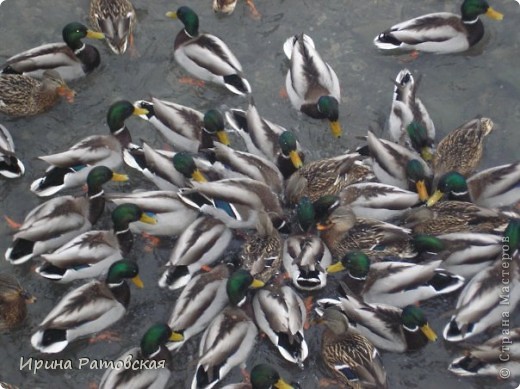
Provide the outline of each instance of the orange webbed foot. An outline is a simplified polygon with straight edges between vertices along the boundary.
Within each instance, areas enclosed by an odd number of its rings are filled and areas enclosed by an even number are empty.
[[[94,336],[89,339],[89,343],[96,343],[102,341],[109,341],[107,342],[115,341],[119,341],[122,339],[121,338],[116,331],[104,331]]]
[[[285,87],[281,87],[279,91],[279,97],[285,100],[286,99],[288,99],[288,95],[287,91]]]
[[[9,217],[10,216],[4,215],[4,219],[5,219],[7,224],[11,229],[18,230],[21,226],[22,224],[17,222]]]
[[[257,20],[261,19],[262,15],[261,14],[256,7],[256,6],[253,1],[254,0],[245,0],[247,5],[250,9],[251,17],[256,20]]]
[[[181,84],[190,85],[201,88],[205,86],[205,82],[201,80],[195,79],[194,78],[185,76],[180,78],[179,81]]]
[[[415,60],[419,57],[419,51],[415,50],[413,50],[407,55],[403,58],[399,60],[399,61],[403,63],[407,63],[411,62]]]
[[[309,329],[311,325],[309,319],[308,319],[310,316],[312,311],[313,305],[313,300],[312,296],[309,296],[304,299],[304,303],[307,315],[307,319],[304,324],[304,329],[307,330]]]

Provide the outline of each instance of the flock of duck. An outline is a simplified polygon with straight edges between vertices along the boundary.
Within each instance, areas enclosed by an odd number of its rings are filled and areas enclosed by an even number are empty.
[[[395,78],[387,140],[369,131],[362,147],[352,152],[307,163],[297,135],[261,116],[252,97],[252,88],[230,48],[217,36],[199,32],[199,20],[195,11],[184,5],[166,16],[180,20],[184,26],[175,38],[174,57],[178,64],[196,78],[220,85],[232,93],[249,97],[248,109],[212,110],[203,113],[181,104],[156,98],[134,102],[118,101],[109,106],[106,120],[111,134],[89,136],[63,152],[39,157],[50,166],[29,188],[40,197],[54,196],[28,213],[4,255],[13,266],[39,258],[35,273],[51,282],[64,283],[80,280],[84,283],[65,294],[39,325],[30,340],[33,347],[43,353],[59,353],[77,339],[93,335],[119,321],[131,309],[129,279],[142,288],[138,265],[131,255],[134,233],[176,238],[163,274],[158,276],[159,287],[179,291],[169,321],[152,325],[144,332],[140,345],[125,352],[118,360],[154,361],[154,369],[108,369],[100,380],[99,388],[167,387],[177,351],[199,333],[199,354],[191,388],[214,388],[233,368],[247,361],[261,330],[285,360],[303,367],[310,352],[304,335],[309,324],[324,323],[320,354],[338,388],[387,388],[387,377],[378,351],[401,353],[422,348],[438,338],[417,302],[457,291],[461,294],[441,335],[449,342],[461,342],[490,330],[500,333],[506,297],[511,315],[520,301],[520,218],[514,211],[520,200],[520,160],[475,173],[483,152],[484,140],[494,129],[490,118],[471,119],[436,143],[435,127],[417,93],[418,80],[405,68]],[[64,82],[88,75],[101,63],[97,48],[82,42],[83,38],[104,39],[116,55],[132,49],[135,11],[128,0],[92,0],[90,16],[93,31],[79,23],[70,23],[63,28],[63,42],[40,46],[9,58],[0,69],[0,112],[12,116],[29,116],[47,111],[63,96],[70,100],[75,96]],[[465,51],[482,39],[484,29],[479,14],[502,19],[484,0],[463,0],[460,16],[448,13],[430,14],[397,24],[374,38],[378,48],[452,53]],[[282,47],[289,63],[285,87],[292,106],[306,115],[329,124],[333,137],[342,135],[338,112],[341,95],[338,78],[308,35],[302,33],[288,38]],[[462,376],[479,375],[497,376],[504,367],[514,376],[520,375],[520,329],[514,328],[506,336],[513,341],[507,361],[501,357],[501,335],[471,346],[449,365],[449,370]],[[8,272],[0,275],[1,330],[21,325],[32,297]],[[266,362],[253,367],[249,383],[229,385],[225,388],[299,388],[281,377],[276,368]],[[133,114],[149,122],[175,151],[156,149],[148,143],[134,144],[125,123]],[[115,172],[124,163],[151,181],[157,189],[105,194],[103,187],[108,181],[127,181],[127,175]],[[1,125],[1,174],[8,178],[20,177],[26,169],[17,158],[11,134]],[[341,271],[334,294],[313,302],[307,298],[327,285],[328,275]],[[113,230],[93,230],[108,201],[112,204]],[[244,140],[247,152],[230,148],[225,122]],[[232,13],[236,1],[214,0],[214,9]],[[232,242],[241,242],[239,254],[223,263]],[[60,192],[87,184],[86,195],[64,195]]]

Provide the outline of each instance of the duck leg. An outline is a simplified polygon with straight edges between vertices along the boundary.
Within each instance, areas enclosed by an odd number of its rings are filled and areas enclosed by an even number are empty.
[[[259,20],[262,16],[258,10],[257,9],[253,1],[254,0],[245,0],[245,1],[247,5],[250,9],[250,12],[253,19]]]

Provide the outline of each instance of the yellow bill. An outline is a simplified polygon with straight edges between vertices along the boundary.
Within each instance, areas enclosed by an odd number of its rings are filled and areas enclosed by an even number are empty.
[[[486,16],[490,17],[491,19],[498,20],[502,20],[504,16],[503,14],[495,10],[491,7],[489,7],[486,13]]]
[[[440,200],[441,200],[444,195],[444,193],[438,189],[437,189],[431,197],[427,200],[426,205],[429,207],[433,206],[435,204]]]
[[[176,12],[172,11],[168,11],[165,15],[165,16],[173,19],[177,19],[178,18]]]
[[[139,276],[140,275],[137,275],[131,279],[134,284],[139,288],[143,288],[144,286],[143,282]]]
[[[184,340],[184,336],[180,333],[176,332],[172,332],[172,334],[169,338],[169,340],[175,342],[179,342]]]
[[[157,220],[154,216],[150,216],[154,213],[149,214],[151,213],[143,213],[140,218],[139,220],[144,223],[151,224],[157,224]]]
[[[296,169],[300,169],[303,165],[303,163],[298,152],[296,150],[292,150],[289,154],[290,159],[293,165]]]
[[[250,288],[255,289],[263,287],[266,284],[263,281],[256,279],[255,278],[250,286]]]
[[[87,38],[96,39],[100,39],[98,40],[105,39],[105,35],[103,33],[94,31],[92,30],[87,30]]]
[[[338,138],[341,137],[342,133],[342,129],[340,124],[339,121],[331,121],[330,124],[330,128],[334,137]]]
[[[125,174],[117,173],[113,173],[112,177],[112,181],[119,182],[125,182],[129,180],[129,177]]]
[[[134,110],[132,114],[136,116],[145,115],[146,115],[150,112],[148,110],[144,108],[136,107],[134,105]]]
[[[420,328],[424,335],[427,337],[429,341],[436,341],[437,337],[436,333],[433,330],[428,324],[426,324],[420,327]]]
[[[328,274],[329,273],[336,273],[342,271],[346,269],[342,262],[340,261],[328,266],[326,270]]]
[[[200,170],[198,169],[196,169],[192,174],[192,179],[198,182],[207,182],[207,180]]]
[[[216,134],[219,140],[219,142],[227,146],[231,143],[227,134],[228,133],[223,130],[220,131],[217,131]]]
[[[416,189],[419,196],[419,199],[423,202],[427,201],[429,197],[428,191],[427,190],[426,185],[424,180],[420,180],[416,182]]]

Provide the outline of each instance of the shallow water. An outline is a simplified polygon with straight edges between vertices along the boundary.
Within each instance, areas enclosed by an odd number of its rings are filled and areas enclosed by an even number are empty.
[[[389,112],[394,78],[403,65],[422,77],[419,93],[435,124],[439,138],[462,123],[479,115],[491,117],[497,128],[488,138],[482,168],[518,160],[520,111],[519,33],[520,7],[513,1],[493,1],[493,7],[506,15],[501,23],[485,18],[486,36],[483,42],[466,54],[445,56],[421,55],[415,61],[403,64],[404,56],[382,55],[371,43],[375,35],[398,21],[435,11],[458,11],[460,1],[418,0],[313,1],[309,0],[256,0],[263,17],[258,21],[251,18],[244,2],[240,1],[233,15],[221,18],[212,13],[210,0],[196,0],[188,3],[199,14],[201,29],[222,37],[241,61],[260,113],[274,122],[295,130],[310,160],[339,153],[358,145],[356,138],[370,127],[380,134]],[[28,169],[24,178],[3,182],[0,188],[1,212],[19,221],[41,201],[28,190],[30,183],[43,172],[46,166],[35,157],[64,149],[87,135],[108,133],[105,119],[107,107],[117,99],[139,100],[152,95],[203,110],[213,108],[246,107],[246,100],[216,86],[197,88],[179,83],[178,78],[187,74],[173,62],[172,45],[182,23],[165,18],[164,12],[177,9],[180,3],[134,0],[140,20],[135,39],[140,58],[117,57],[101,42],[93,42],[102,54],[102,66],[86,78],[70,84],[78,93],[74,105],[62,102],[48,113],[34,118],[13,120],[2,116],[0,120],[12,133],[19,155]],[[39,323],[71,285],[57,285],[46,282],[32,273],[32,263],[16,267],[0,260],[0,270],[14,273],[25,287],[38,296],[38,302],[30,307],[27,322],[19,330],[1,335],[0,378],[23,388],[71,387],[82,388],[100,380],[104,370],[91,369],[20,371],[20,358],[65,359],[77,367],[79,358],[112,359],[138,343],[143,332],[151,323],[168,319],[177,294],[159,289],[157,283],[160,268],[167,260],[173,241],[166,241],[152,252],[145,250],[145,243],[137,237],[132,256],[140,261],[145,290],[132,289],[132,300],[126,320],[111,327],[123,337],[120,342],[90,344],[86,341],[76,342],[59,355],[43,356],[31,348],[29,338]],[[303,31],[311,36],[322,55],[336,71],[341,82],[343,99],[340,108],[340,119],[346,134],[339,141],[332,139],[327,125],[301,116],[278,93],[284,84],[287,65],[281,48],[286,37]],[[48,42],[61,41],[61,28],[70,21],[86,22],[89,1],[41,0],[7,0],[0,7],[1,36],[0,62],[17,52]],[[446,370],[450,361],[461,353],[462,347],[439,340],[421,351],[402,355],[382,353],[391,388],[466,388],[517,387],[518,380],[459,378]],[[316,388],[318,380],[326,374],[317,357],[321,328],[313,327],[306,334],[311,352],[303,370],[283,360],[266,339],[259,340],[247,366],[264,361],[277,365],[284,377],[300,382],[303,388]],[[171,379],[170,388],[189,387],[196,363],[196,338],[175,355],[176,367]],[[447,318],[444,314],[455,306],[456,294],[422,304],[434,329],[440,334]],[[136,140],[145,139],[157,147],[164,145],[152,128],[137,117],[126,122]],[[132,182],[122,185],[108,184],[108,191],[129,191],[137,187],[152,188],[144,179],[128,169]],[[0,222],[0,248],[3,253],[11,240],[12,230]],[[239,369],[234,369],[224,382],[240,382]],[[499,329],[494,329],[472,343],[500,334]],[[110,227],[107,211],[99,228]],[[238,137],[232,137],[233,144],[242,147]]]

